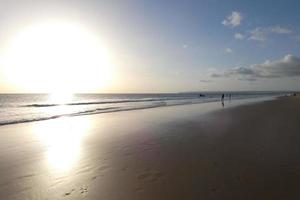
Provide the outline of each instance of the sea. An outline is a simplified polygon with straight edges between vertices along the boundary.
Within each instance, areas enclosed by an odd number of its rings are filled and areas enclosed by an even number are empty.
[[[244,99],[258,99],[275,98],[281,96],[288,95],[292,92],[263,92],[194,92],[172,93],[144,94],[76,94],[63,98],[65,96],[61,94],[61,98],[56,97],[51,94],[0,94],[0,126],[21,123],[52,119],[62,117],[70,117],[74,116],[98,114],[113,112],[117,112],[141,109],[147,109],[157,107],[170,106],[211,102],[215,102],[220,101],[222,94],[225,94],[225,101],[234,101]]]

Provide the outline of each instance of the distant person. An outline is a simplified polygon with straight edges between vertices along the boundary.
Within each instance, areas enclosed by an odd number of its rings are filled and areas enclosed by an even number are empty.
[[[229,100],[231,100],[231,96],[233,95],[229,94]]]
[[[226,95],[222,94],[221,99],[222,106],[224,107],[224,96]]]

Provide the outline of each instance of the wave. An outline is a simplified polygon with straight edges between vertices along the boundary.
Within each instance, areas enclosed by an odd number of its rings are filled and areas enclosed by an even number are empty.
[[[179,100],[195,99],[199,99],[202,97],[180,97],[174,98],[174,97],[172,98],[163,98],[145,99],[130,99],[107,101],[97,101],[79,102],[72,103],[58,104],[30,104],[20,106],[22,107],[45,107],[64,106],[71,106],[84,105],[88,105],[107,104],[113,104],[128,103],[147,102],[153,102],[158,101],[158,102],[162,101]]]
[[[71,117],[96,114],[106,113],[119,112],[124,111],[137,110],[153,108],[159,107],[170,106],[182,105],[199,103],[201,102],[191,102],[193,101],[187,102],[188,101],[183,102],[179,102],[171,104],[169,104],[163,101],[159,101],[161,102],[156,102],[152,104],[148,105],[139,106],[125,107],[113,107],[99,108],[82,111],[76,112],[69,114],[65,114],[55,115],[47,117],[43,117],[31,118],[14,120],[4,121],[0,122],[0,126],[8,125],[31,122],[48,120],[53,119],[64,117]]]
[[[21,106],[19,107],[48,107],[59,106],[63,104],[30,104]]]
[[[153,102],[147,105],[143,104],[129,104],[125,105],[113,106],[101,108],[90,108],[86,107],[86,110],[76,111],[72,113],[65,113],[53,115],[51,116],[33,117],[30,115],[25,116],[21,119],[13,119],[0,121],[0,126],[15,124],[22,123],[32,122],[46,120],[54,119],[62,117],[72,117],[77,116],[107,113],[125,111],[145,109],[152,108],[168,106],[173,106],[190,104],[194,104],[220,101],[220,99],[216,97],[201,98],[197,97],[198,98],[193,98],[166,98],[146,99],[124,100],[114,101],[84,102],[64,104],[64,105],[83,105],[100,104],[132,102]],[[47,107],[63,105],[63,104],[30,104],[25,107]],[[168,100],[182,100],[180,101],[166,101]],[[243,99],[249,99],[249,97]],[[241,98],[236,98],[237,100]]]
[[[100,108],[89,110],[77,112],[69,114],[65,114],[55,115],[47,117],[28,118],[26,119],[11,120],[5,121],[0,122],[0,126],[14,124],[30,122],[41,121],[45,120],[54,119],[62,117],[68,117],[75,116],[86,115],[91,114],[98,111],[100,114],[100,112],[103,113],[106,111],[108,111],[110,109],[116,109],[119,107],[109,107],[107,108]]]

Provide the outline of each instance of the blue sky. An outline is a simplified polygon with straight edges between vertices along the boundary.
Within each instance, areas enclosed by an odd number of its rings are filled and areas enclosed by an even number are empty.
[[[0,34],[5,38],[9,38],[10,34],[22,27],[35,21],[50,18],[65,19],[73,21],[78,21],[95,32],[106,41],[106,47],[113,51],[116,67],[119,73],[118,81],[105,92],[165,92],[211,90],[277,90],[288,89],[300,90],[300,62],[298,62],[300,46],[300,3],[296,0],[262,0],[258,1],[234,0],[204,0],[170,1],[154,0],[86,1],[41,1],[37,4],[33,1],[26,1],[19,3],[12,1],[7,1],[1,9]],[[269,59],[269,63],[264,62]]]

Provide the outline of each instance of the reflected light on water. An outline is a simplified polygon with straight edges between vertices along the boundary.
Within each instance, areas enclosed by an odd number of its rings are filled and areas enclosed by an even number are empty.
[[[86,118],[75,118],[63,118],[52,120],[47,121],[43,123],[37,124],[34,131],[42,144],[45,145],[46,151],[46,155],[50,168],[63,172],[69,170],[73,167],[80,157],[80,148],[83,137],[87,133],[90,126],[90,121]]]
[[[57,103],[62,104],[71,102],[73,98],[73,94],[72,93],[64,92],[54,92],[56,93],[51,93],[49,96],[48,101],[52,103]]]

